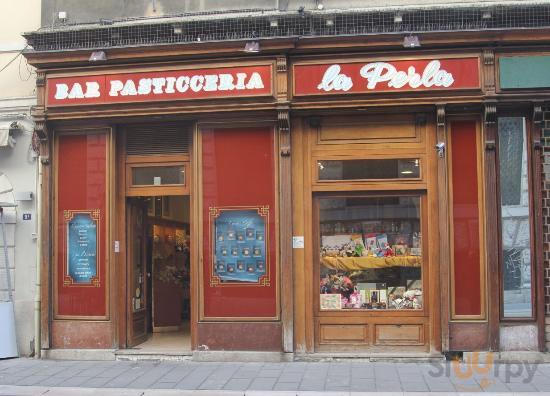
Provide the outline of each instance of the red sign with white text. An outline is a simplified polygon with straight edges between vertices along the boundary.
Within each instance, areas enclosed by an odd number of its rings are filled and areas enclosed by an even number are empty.
[[[302,64],[293,66],[294,96],[311,95],[346,94],[377,92],[390,92],[467,89],[480,89],[479,58],[474,57],[468,58],[407,60],[342,63],[316,64]]]
[[[272,94],[272,65],[249,66],[199,69],[176,70],[115,74],[52,78],[48,79],[47,86],[47,106],[58,106],[163,101],[209,99],[236,97],[267,96]]]

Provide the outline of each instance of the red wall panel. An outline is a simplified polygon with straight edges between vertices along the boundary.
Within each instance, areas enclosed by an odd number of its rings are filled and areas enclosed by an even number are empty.
[[[277,316],[277,272],[276,220],[274,137],[272,128],[250,128],[203,130],[202,137],[203,233],[203,267],[204,317],[240,317],[252,318]],[[269,246],[266,263],[269,274],[269,285],[249,285],[245,284],[211,285],[213,255],[212,250],[212,235],[210,225],[210,208],[237,207],[269,207],[269,220],[266,225],[268,234],[266,238]]]
[[[106,316],[106,294],[107,274],[105,262],[107,222],[106,216],[107,158],[107,134],[80,134],[78,135],[63,135],[59,137],[57,163],[57,250],[56,255],[57,274],[56,278],[57,288],[57,315],[70,316]],[[99,209],[99,221],[97,227],[97,242],[98,246],[97,265],[98,282],[94,284],[66,284],[64,276],[67,272],[67,224],[64,214],[68,211],[91,211]]]
[[[453,225],[454,291],[455,315],[480,315],[482,311],[481,302],[481,274],[480,270],[481,262],[479,203],[477,140],[476,121],[454,121],[451,125],[452,175],[452,196],[453,202],[452,213]]]

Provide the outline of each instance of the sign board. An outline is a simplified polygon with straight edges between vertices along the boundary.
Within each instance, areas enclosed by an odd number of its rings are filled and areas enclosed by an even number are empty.
[[[317,95],[338,95],[377,92],[394,92],[469,89],[480,89],[479,57],[470,57],[468,58],[431,59],[398,60],[363,62],[338,62],[294,65],[293,79],[294,83],[294,96]]]
[[[47,83],[47,107],[61,106],[162,101],[189,100],[263,96],[272,95],[272,64],[265,65],[194,69],[184,69],[130,73],[48,78]]]

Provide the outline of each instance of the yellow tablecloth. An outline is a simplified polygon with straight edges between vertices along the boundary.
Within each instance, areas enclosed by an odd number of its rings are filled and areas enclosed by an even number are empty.
[[[403,267],[421,267],[421,256],[404,256],[382,257],[374,257],[370,256],[368,257],[321,257],[321,263],[328,268],[338,270],[346,270],[348,271],[353,270],[372,269],[394,267],[398,266]]]

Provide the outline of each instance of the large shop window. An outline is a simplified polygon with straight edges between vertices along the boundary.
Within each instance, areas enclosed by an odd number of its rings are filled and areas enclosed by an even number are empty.
[[[532,285],[531,222],[529,192],[529,166],[526,121],[524,117],[499,117],[498,122],[498,143],[500,190],[502,266],[503,300],[503,316],[507,318],[524,317],[532,317]]]
[[[421,310],[423,306],[422,259],[421,195],[389,196],[367,196],[323,197],[318,200],[320,240],[320,310],[381,310]]]

